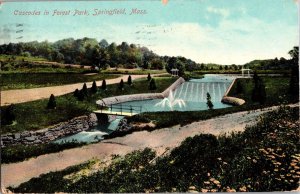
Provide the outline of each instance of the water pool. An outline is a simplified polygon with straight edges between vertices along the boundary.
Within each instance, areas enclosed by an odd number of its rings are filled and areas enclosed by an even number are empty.
[[[182,99],[186,105],[181,107],[179,105],[175,105],[171,107],[167,106],[161,106],[157,105],[164,99],[159,99],[138,101],[134,101],[122,103],[118,105],[137,106],[142,106],[142,112],[173,111],[171,110],[184,111],[190,111],[207,110],[206,97],[207,91],[211,96],[211,100],[214,106],[213,108],[216,109],[230,107],[230,105],[224,104],[220,101],[234,78],[233,76],[219,75],[206,75],[201,79],[193,79],[180,85],[173,93],[174,99]],[[81,132],[80,133],[65,137],[54,141],[56,143],[60,143],[67,142],[75,140],[79,142],[86,142],[88,143],[97,142],[103,139],[103,136],[109,134],[115,130],[116,130],[120,121],[124,117],[118,116],[114,118],[110,116],[112,121],[105,125],[100,125],[96,126],[90,130]],[[113,111],[119,111],[113,109]]]

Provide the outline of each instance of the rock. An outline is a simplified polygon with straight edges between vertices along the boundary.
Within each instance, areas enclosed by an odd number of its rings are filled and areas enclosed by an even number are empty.
[[[26,140],[30,142],[32,142],[36,140],[36,137],[35,136],[31,136],[29,137],[25,137],[25,141]]]
[[[20,139],[21,136],[20,133],[16,133],[15,135],[14,133],[14,138],[16,139]]]

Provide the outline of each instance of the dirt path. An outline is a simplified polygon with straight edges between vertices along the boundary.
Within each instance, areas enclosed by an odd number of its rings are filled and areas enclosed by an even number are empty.
[[[77,89],[81,89],[83,85],[83,83],[79,83],[75,84],[71,84],[59,86],[53,86],[40,88],[24,89],[9,90],[5,91],[1,91],[1,106],[6,105],[19,103],[37,100],[45,98],[49,98],[50,95],[53,94],[57,96],[63,95],[74,91]],[[129,75],[124,75],[118,78],[105,80],[108,85],[111,84],[119,83],[122,78],[125,82],[127,80],[128,76]],[[131,75],[133,81],[134,80],[139,78],[143,78],[148,76],[146,75]],[[92,82],[87,82],[87,86],[88,88],[92,86]],[[96,82],[98,86],[101,86],[102,82],[102,80]],[[154,74],[151,76],[157,76],[163,74]]]
[[[56,153],[44,155],[23,162],[10,164],[5,164],[1,166],[1,186],[16,186],[23,182],[27,181],[33,177],[37,177],[41,174],[64,169],[69,166],[76,165],[93,158],[98,158],[104,160],[109,160],[112,154],[117,154],[124,155],[132,151],[149,147],[157,151],[158,154],[162,154],[166,149],[176,147],[186,138],[202,133],[210,133],[216,135],[227,133],[234,131],[240,131],[244,130],[245,126],[254,124],[259,115],[270,110],[270,109],[266,110],[258,110],[250,112],[242,112],[226,115],[203,121],[197,122],[181,127],[178,125],[170,128],[166,128],[150,132],[144,131],[136,132],[126,136],[102,141],[102,142],[95,144],[91,144],[80,148],[76,148]]]

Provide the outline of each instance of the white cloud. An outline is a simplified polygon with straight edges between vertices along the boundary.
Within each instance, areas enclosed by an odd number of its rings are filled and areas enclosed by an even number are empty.
[[[228,9],[218,8],[210,6],[207,8],[207,10],[210,14],[211,13],[220,15],[224,17],[228,17],[230,15],[230,11]]]

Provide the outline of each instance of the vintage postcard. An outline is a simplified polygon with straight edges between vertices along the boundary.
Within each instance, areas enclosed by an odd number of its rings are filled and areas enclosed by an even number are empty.
[[[1,154],[1,193],[157,193],[172,192],[176,193],[197,192],[267,192],[280,191],[299,192],[300,163],[299,116],[299,0],[107,0],[0,0]]]

